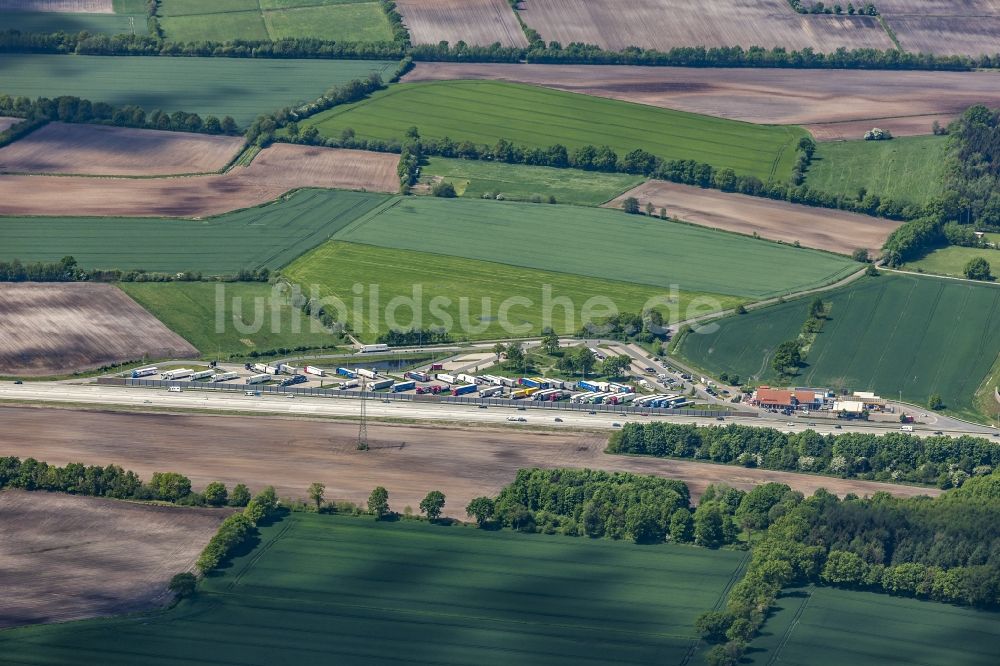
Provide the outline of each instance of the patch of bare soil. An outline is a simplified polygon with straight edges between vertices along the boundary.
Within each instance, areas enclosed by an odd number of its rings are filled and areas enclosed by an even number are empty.
[[[17,141],[0,149],[0,172],[137,176],[148,176],[213,172],[223,170],[244,144],[243,137],[236,137],[94,125],[52,122]]]
[[[901,223],[849,212],[815,207],[655,180],[650,180],[626,192],[604,206],[619,209],[626,197],[636,197],[642,207],[651,202],[656,209],[665,208],[669,217],[700,225],[750,235],[755,233],[764,238],[792,244],[797,241],[803,246],[849,255],[856,249],[864,247],[877,256],[885,240]]]
[[[27,376],[61,375],[98,368],[112,363],[149,358],[194,358],[199,352],[114,285],[93,283],[9,283],[0,288],[0,375]]]
[[[264,150],[247,166],[236,166],[224,174],[168,178],[97,178],[77,176],[17,175],[0,176],[0,215],[203,217],[266,203],[293,189],[309,187],[395,192],[400,188],[396,168],[400,157],[394,154],[285,144],[276,144]]]
[[[167,604],[173,595],[166,589],[171,576],[191,569],[198,555],[229,511],[150,505],[40,491],[32,492],[9,490],[0,493],[0,587],[3,591],[3,602],[0,606],[0,628],[63,621],[146,610]]]

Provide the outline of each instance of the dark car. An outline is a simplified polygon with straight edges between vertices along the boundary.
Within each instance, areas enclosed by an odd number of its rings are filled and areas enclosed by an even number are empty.
[[[597,412],[595,411],[589,411],[588,414],[591,415],[596,415]]]
[[[14,383],[15,385],[19,385],[23,384],[23,381],[21,380],[15,380]]]

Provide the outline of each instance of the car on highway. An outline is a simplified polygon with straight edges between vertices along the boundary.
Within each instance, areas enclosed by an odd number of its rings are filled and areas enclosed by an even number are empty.
[[[508,416],[506,420],[510,422],[516,422],[518,421],[518,417],[514,416]]]
[[[836,429],[842,429],[842,425],[841,425],[838,424],[833,426],[835,430]]]
[[[23,383],[23,381],[21,380],[15,380],[14,383],[16,385],[22,385]]]
[[[714,418],[716,419],[714,420],[721,421],[725,421],[725,418],[722,416],[718,416]]]
[[[563,422],[563,419],[559,417],[555,417],[554,420],[554,422],[559,422],[559,423]]]
[[[294,399],[295,397],[295,395],[293,394],[286,394],[286,398]]]
[[[588,415],[596,415],[597,412],[592,410],[588,412]]]
[[[811,426],[816,426],[816,423],[814,422],[810,422],[806,425]]]
[[[621,426],[622,425],[618,422],[613,422],[612,425],[612,427],[616,428],[620,428]]]
[[[526,411],[527,408],[523,406],[520,406],[516,409],[519,411]]]
[[[937,436],[943,435],[943,432],[941,431],[934,431],[933,435],[939,435]]]
[[[479,410],[480,409],[487,409],[488,407],[489,406],[485,404],[482,404],[478,405]]]
[[[786,426],[793,427],[797,424],[796,423],[791,421],[786,423]]]

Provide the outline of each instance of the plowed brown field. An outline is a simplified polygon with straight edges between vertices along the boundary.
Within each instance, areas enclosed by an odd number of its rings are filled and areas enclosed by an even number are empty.
[[[805,125],[820,140],[857,139],[874,124],[899,136],[929,134],[935,118],[944,124],[977,102],[1000,107],[1000,74],[989,72],[918,72],[835,70],[821,71],[758,69],[514,64],[421,63],[403,79],[407,82],[461,79],[499,80],[539,85],[581,93],[757,123]]]
[[[218,172],[227,165],[244,143],[243,137],[215,136],[200,134],[54,122],[5,147],[0,148],[0,173],[34,173],[142,176]]]
[[[8,283],[0,287],[0,375],[29,376],[60,375],[97,368],[112,363],[131,360],[197,357],[197,350],[113,285],[92,283]]]
[[[528,47],[528,42],[507,0],[396,0],[396,4],[414,44],[437,44],[441,41],[446,41],[453,45],[460,41],[473,45],[488,46],[496,42],[508,47]]]
[[[223,174],[170,178],[96,178],[72,176],[18,175],[0,176],[0,215],[107,216],[157,216],[202,217],[253,206],[273,200],[292,189],[313,187],[395,192],[400,185],[396,171],[399,155],[284,144],[276,144],[261,152],[248,167],[238,166]]]
[[[528,26],[536,30],[546,42],[554,40],[564,45],[574,42],[593,44],[616,51],[632,46],[664,50],[674,47],[785,47],[789,49],[811,48],[821,52],[831,52],[841,47],[892,50],[894,45],[875,17],[838,15],[804,15],[794,12],[786,0],[704,0],[700,2],[679,2],[665,0],[525,0],[520,16]]]
[[[763,238],[790,243],[797,241],[803,246],[850,255],[856,248],[867,248],[873,255],[878,253],[888,235],[902,223],[838,210],[818,208],[738,194],[661,181],[650,180],[623,194],[604,206],[619,209],[625,197],[636,197],[643,208],[650,201],[657,209],[664,207],[670,217],[700,225],[749,235],[756,233]]]
[[[0,132],[2,132],[14,125],[22,121],[22,118],[12,117],[0,117]]]
[[[0,0],[0,10],[27,11],[68,12],[79,13],[113,13],[113,0]]]
[[[6,490],[0,493],[0,587],[3,591],[3,602],[0,606],[0,628],[37,623],[57,622],[152,609],[165,604],[173,597],[166,587],[172,575],[191,569],[201,550],[230,511],[147,505],[57,493]]]
[[[937,490],[694,462],[604,454],[608,434],[571,432],[547,433],[493,429],[369,424],[369,451],[356,451],[357,423],[275,418],[124,413],[0,407],[0,419],[8,430],[22,433],[17,439],[0,441],[0,455],[32,456],[59,465],[73,460],[91,464],[114,462],[145,476],[155,471],[172,470],[188,475],[197,489],[214,480],[247,483],[253,492],[270,483],[285,497],[304,498],[310,482],[326,483],[328,497],[364,504],[372,488],[381,485],[388,489],[392,508],[416,507],[429,490],[440,489],[447,497],[446,514],[464,518],[464,507],[475,496],[494,494],[513,479],[518,469],[533,467],[565,467],[628,471],[685,480],[696,497],[711,483],[722,482],[744,489],[769,481],[783,482],[810,495],[819,486],[841,495],[851,492],[866,496],[880,490],[902,495],[937,494]]]

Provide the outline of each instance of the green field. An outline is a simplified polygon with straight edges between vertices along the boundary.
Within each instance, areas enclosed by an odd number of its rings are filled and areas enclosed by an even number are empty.
[[[293,305],[289,293],[266,283],[229,283],[173,282],[169,283],[121,283],[120,287],[130,296],[208,357],[235,355],[244,355],[254,350],[265,351],[279,348],[316,347],[336,344],[339,338],[323,331],[316,320],[302,315],[300,308]]]
[[[538,166],[516,165],[485,161],[432,157],[421,170],[421,182],[427,184],[438,178],[453,184],[458,195],[465,198],[481,198],[485,194],[500,193],[507,200],[529,201],[536,196],[547,202],[550,195],[559,203],[596,206],[610,200],[644,181],[643,177],[630,175]]]
[[[391,70],[396,64],[384,61],[353,61],[276,59],[118,56],[114,57],[35,54],[2,54],[0,58],[0,94],[21,95],[29,97],[69,95],[118,105],[137,104],[149,112],[159,109],[167,112],[182,111],[233,117],[242,127],[261,114],[317,98],[331,87],[366,75],[373,71],[384,73]]]
[[[389,22],[378,2],[371,0],[216,0],[210,4],[197,0],[161,0],[159,12],[163,28],[168,38],[178,41],[229,41],[237,39],[265,41],[286,38],[313,38],[336,41],[389,42],[393,37]]]
[[[38,32],[42,33],[62,31],[68,33],[88,32],[92,34],[133,34],[144,35],[148,33],[147,18],[143,10],[134,15],[118,14],[4,11],[0,9],[0,29],[18,30],[24,32]]]
[[[738,174],[756,175],[765,181],[772,179],[783,181],[789,178],[796,159],[795,145],[806,132],[798,127],[758,125],[526,85],[486,81],[452,81],[396,85],[359,102],[338,107],[316,115],[302,124],[303,128],[314,125],[324,136],[339,136],[344,128],[353,128],[359,136],[389,140],[403,138],[406,130],[415,125],[423,136],[492,145],[502,137],[519,145],[544,148],[559,143],[571,150],[584,145],[608,145],[621,156],[635,149],[643,149],[664,159],[688,159],[709,163],[718,168],[732,167]]]
[[[994,276],[1000,277],[1000,250],[989,248],[975,248],[956,246],[948,246],[933,251],[921,259],[906,264],[901,269],[959,277],[964,277],[964,268],[969,261],[976,257],[983,257],[990,263],[991,271]]]
[[[799,386],[826,386],[837,389],[873,390],[890,399],[901,391],[904,400],[925,406],[931,393],[940,394],[949,410],[961,416],[981,419],[972,398],[1000,353],[1000,287],[918,276],[882,275],[822,295],[832,306],[830,318],[809,351],[799,375],[792,382]],[[779,343],[795,338],[806,319],[811,298],[805,298],[722,320],[714,332],[688,335],[680,346],[680,354],[711,373],[728,372],[763,382],[773,382],[778,379],[771,367],[772,352]]]
[[[692,618],[720,603],[727,587],[738,574],[744,553],[667,545],[639,547],[629,543],[446,527],[413,522],[377,523],[371,519],[293,513],[274,525],[262,528],[262,543],[219,575],[203,580],[197,596],[168,611],[137,618],[106,619],[37,626],[0,632],[0,650],[10,663],[193,664],[397,664],[402,662],[449,664],[681,664],[696,642]]]
[[[240,269],[278,268],[326,240],[344,226],[388,199],[385,195],[357,192],[325,190],[301,190],[277,202],[201,220],[170,218],[70,218],[16,217],[0,218],[0,260],[12,260],[53,262],[66,255],[73,255],[83,268],[140,269],[155,272],[199,271],[209,275],[236,274]]]
[[[777,600],[776,608],[763,627],[761,636],[750,643],[749,664],[788,664],[794,666],[881,666],[885,664],[905,664],[927,666],[988,666],[995,664],[1000,648],[1000,618],[998,614],[939,603],[866,592],[821,587],[788,592]]]
[[[828,283],[855,270],[858,264],[835,255],[773,243],[705,228],[605,209],[523,203],[422,197],[397,199],[394,204],[376,210],[341,230],[336,239],[385,247],[420,251],[545,270],[666,288],[675,283],[679,289],[747,297],[759,297]]]
[[[653,287],[538,270],[528,270],[507,265],[424,253],[337,242],[331,242],[320,246],[292,263],[281,272],[308,293],[312,285],[319,285],[323,297],[337,297],[346,307],[355,333],[373,341],[378,334],[394,329],[443,327],[452,332],[452,339],[494,339],[516,335],[539,335],[547,324],[561,334],[572,334],[580,329],[584,303],[594,297],[609,298],[620,312],[641,313],[649,299],[668,296],[666,290]],[[680,293],[674,316],[664,307],[659,308],[667,318],[675,320],[686,311],[694,298],[711,298],[723,308],[734,307],[741,299],[710,294]],[[395,325],[385,319],[385,307],[394,297],[406,297],[420,303],[420,321],[413,322],[413,308],[407,307],[398,311]],[[501,303],[513,297],[529,299],[532,305],[518,305],[508,310],[503,321],[510,322],[506,327],[498,317]],[[373,318],[370,300],[371,285],[377,285],[381,306]],[[354,308],[354,285],[360,283],[367,288],[359,310]],[[569,298],[574,312],[569,316],[561,305],[545,309],[544,302],[560,303]],[[431,309],[431,300],[444,297],[450,300]],[[542,294],[547,285],[550,290],[548,300]],[[468,299],[465,308],[460,305],[460,299]],[[414,293],[414,287],[419,288],[419,301]],[[546,319],[545,311],[553,313]]]
[[[805,182],[811,189],[852,198],[856,197],[860,188],[865,188],[870,193],[899,202],[923,204],[943,193],[944,164],[947,138],[938,136],[900,137],[889,141],[818,142]]]

